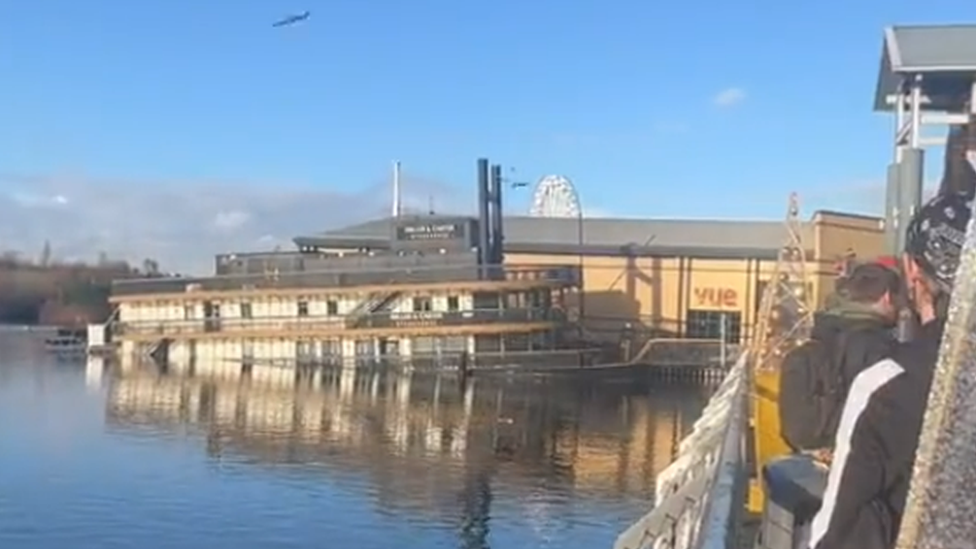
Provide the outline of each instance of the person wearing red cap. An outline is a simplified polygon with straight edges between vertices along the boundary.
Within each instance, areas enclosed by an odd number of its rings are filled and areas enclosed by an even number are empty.
[[[880,256],[875,262],[885,267],[895,270],[899,270],[899,261],[897,257],[893,256]]]

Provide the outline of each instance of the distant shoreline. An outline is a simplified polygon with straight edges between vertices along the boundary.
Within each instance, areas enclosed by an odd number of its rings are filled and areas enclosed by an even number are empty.
[[[81,327],[104,321],[111,315],[112,308],[108,301],[113,280],[142,276],[138,270],[131,268],[127,263],[105,261],[96,265],[80,264],[53,264],[45,265],[24,261],[0,258],[0,324],[7,325]]]

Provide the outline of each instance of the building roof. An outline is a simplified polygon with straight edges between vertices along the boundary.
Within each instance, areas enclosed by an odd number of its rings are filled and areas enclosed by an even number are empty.
[[[916,26],[895,26],[885,29],[874,107],[877,111],[894,110],[894,99],[904,78],[915,75],[923,75],[922,92],[929,99],[922,107],[927,110],[950,112],[958,111],[969,96],[973,77],[976,73],[976,25],[920,25]]]
[[[582,218],[507,217],[504,221],[504,251],[511,253],[617,255],[629,251],[638,255],[663,256],[684,256],[706,258],[774,258],[785,241],[786,231],[782,221],[745,221]],[[299,245],[316,245],[326,247],[357,247],[382,246],[389,242],[392,231],[393,218],[386,218],[306,237],[296,237],[295,242]],[[812,244],[812,226],[805,223],[803,239]]]

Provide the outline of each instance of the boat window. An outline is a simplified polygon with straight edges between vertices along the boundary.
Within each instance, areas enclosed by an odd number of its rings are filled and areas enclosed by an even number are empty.
[[[303,317],[309,315],[309,303],[305,300],[300,300],[297,304],[297,315]]]
[[[432,310],[432,306],[430,297],[413,297],[413,312],[426,312]]]
[[[240,317],[243,318],[248,318],[246,319],[252,318],[252,304],[249,302],[241,302],[240,305]]]
[[[460,309],[458,296],[448,296],[447,301],[447,309],[450,311],[457,311]]]
[[[338,302],[334,300],[328,300],[326,303],[327,315],[338,315],[339,311]]]
[[[492,292],[475,292],[473,295],[473,308],[477,310],[488,309],[499,309],[499,294]]]
[[[504,336],[503,344],[504,342],[504,351],[513,352],[523,352],[529,350],[530,344],[529,336],[526,334],[508,334]]]
[[[479,334],[475,336],[475,353],[493,353],[501,351],[501,336],[497,334]]]
[[[428,336],[414,337],[411,345],[412,353],[419,356],[434,354],[435,344],[434,338]]]
[[[467,350],[468,338],[465,336],[445,336],[439,340],[439,347],[442,352],[450,353],[454,354],[464,352]]]
[[[220,307],[220,303],[210,302],[212,301],[204,302],[203,308],[204,312],[204,317],[209,319],[212,318],[219,318],[221,315]]]

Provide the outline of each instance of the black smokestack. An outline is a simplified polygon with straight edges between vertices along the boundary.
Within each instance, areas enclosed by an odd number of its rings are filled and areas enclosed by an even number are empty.
[[[479,251],[478,256],[479,262],[483,265],[491,264],[490,245],[490,236],[491,224],[489,207],[490,199],[489,176],[489,161],[485,158],[479,158],[477,162],[478,196],[479,216],[478,230],[479,232]]]
[[[503,222],[502,199],[502,186],[501,165],[493,165],[490,170],[491,192],[491,216],[492,220],[491,229],[492,255],[492,262],[499,265],[503,263]]]

